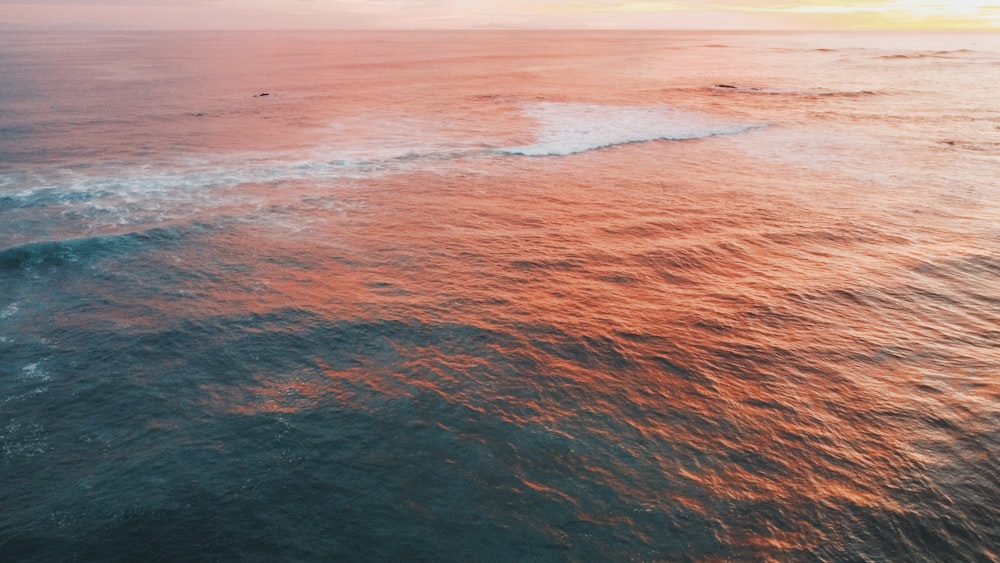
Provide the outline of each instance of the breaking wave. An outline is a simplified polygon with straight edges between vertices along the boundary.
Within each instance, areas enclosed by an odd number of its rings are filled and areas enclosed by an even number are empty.
[[[662,140],[691,140],[723,135],[731,135],[768,126],[765,124],[746,124],[727,122],[708,115],[674,108],[543,102],[524,109],[525,114],[538,122],[537,143],[500,149],[500,153],[529,156],[563,156],[603,148],[626,144]]]

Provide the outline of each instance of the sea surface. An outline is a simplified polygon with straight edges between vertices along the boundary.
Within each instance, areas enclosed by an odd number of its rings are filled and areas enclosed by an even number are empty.
[[[0,555],[4,561],[1000,561],[1000,35],[968,33],[505,32],[276,32],[4,33],[0,38]]]

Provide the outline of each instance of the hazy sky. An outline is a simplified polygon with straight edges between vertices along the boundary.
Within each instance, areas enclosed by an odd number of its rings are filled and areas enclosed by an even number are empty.
[[[451,28],[511,27],[518,28],[707,28],[713,29],[836,28],[975,28],[1000,29],[1000,0],[553,0],[0,0],[0,27],[221,29],[322,28]]]

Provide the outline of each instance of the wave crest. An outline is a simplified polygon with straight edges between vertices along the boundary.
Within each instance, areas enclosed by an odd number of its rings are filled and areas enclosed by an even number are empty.
[[[724,121],[709,115],[675,108],[661,107],[625,106],[573,103],[542,102],[525,109],[525,114],[539,122],[538,143],[498,149],[503,154],[530,156],[562,156],[619,145],[660,140],[691,140],[723,135],[731,135],[768,126],[765,124],[743,124]]]

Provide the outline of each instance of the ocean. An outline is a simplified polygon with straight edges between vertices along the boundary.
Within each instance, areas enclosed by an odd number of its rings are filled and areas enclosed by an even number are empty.
[[[0,559],[7,561],[1000,561],[1000,35],[984,33],[609,31],[3,32],[0,50]]]

